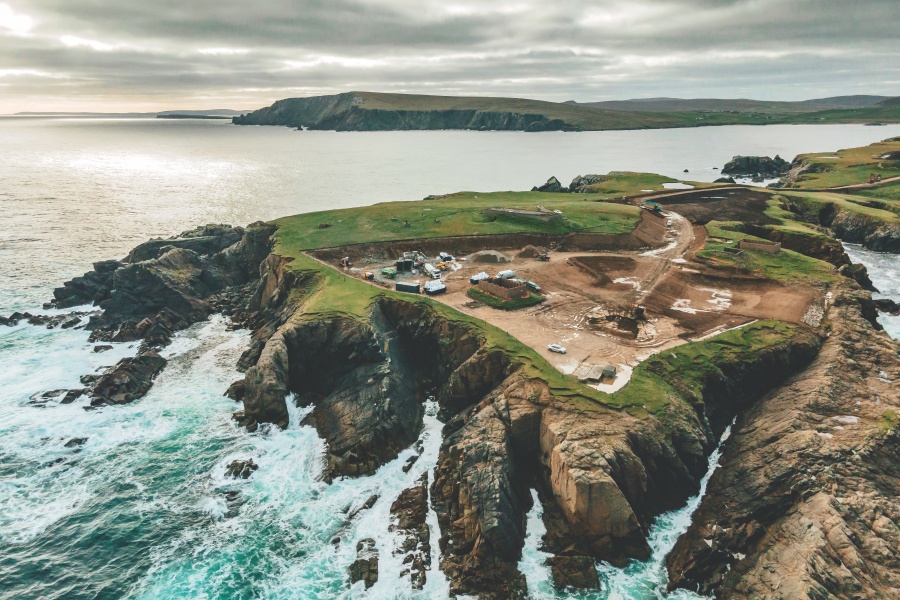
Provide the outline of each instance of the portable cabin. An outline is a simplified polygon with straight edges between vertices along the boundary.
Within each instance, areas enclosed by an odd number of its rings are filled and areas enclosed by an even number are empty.
[[[512,270],[505,270],[503,271],[502,271],[497,274],[497,278],[510,279],[512,279],[516,277],[516,271]]]
[[[397,281],[394,288],[398,291],[418,294],[420,291],[420,286],[418,282],[401,282]]]

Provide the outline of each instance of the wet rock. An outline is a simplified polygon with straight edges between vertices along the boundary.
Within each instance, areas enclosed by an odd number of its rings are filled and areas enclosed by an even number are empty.
[[[886,299],[877,299],[873,300],[875,306],[879,311],[894,315],[900,314],[900,305],[895,300],[884,298]]]
[[[80,382],[86,386],[93,387],[96,383],[103,375],[97,374],[88,374],[80,377]]]
[[[95,345],[93,348],[93,352],[96,353],[100,353],[108,351],[113,349],[113,345],[102,344],[98,344],[100,345]]]
[[[413,455],[408,458],[402,469],[404,473],[408,473],[412,468],[417,461],[419,457],[418,455]]]
[[[78,398],[88,393],[87,389],[81,388],[83,389],[74,389],[68,390],[62,399],[60,404],[69,404],[73,402]]]
[[[348,519],[351,520],[357,516],[362,511],[371,509],[379,499],[379,495],[373,494],[358,508],[349,513]]]
[[[430,569],[431,561],[430,531],[426,521],[428,513],[428,475],[426,471],[413,487],[404,490],[392,504],[390,511],[396,522],[392,527],[404,538],[399,549],[394,554],[405,554],[403,563],[410,566],[401,573],[402,577],[409,576],[412,589],[421,590],[426,582],[426,571]]]
[[[359,581],[363,581],[366,589],[371,588],[378,580],[378,570],[379,564],[378,551],[374,539],[366,538],[358,542],[357,547],[357,558],[349,567],[350,580],[351,585]]]
[[[246,381],[242,379],[232,383],[226,391],[224,395],[238,402],[243,401],[246,391]]]
[[[97,406],[111,404],[122,404],[129,403],[141,397],[152,387],[155,376],[163,369],[167,362],[164,358],[154,351],[150,350],[137,355],[136,357],[123,359],[112,368],[101,376],[91,392],[91,406]]]
[[[240,459],[232,461],[226,468],[226,475],[233,478],[247,479],[254,471],[258,469],[258,465],[252,459],[240,460]]]
[[[554,556],[548,559],[554,584],[558,590],[572,589],[580,590],[595,589],[600,589],[599,577],[593,560],[590,556],[576,555],[574,556]]]
[[[69,448],[73,448],[81,446],[86,442],[88,438],[84,437],[79,438],[72,438],[65,443],[63,447]]]
[[[736,183],[733,177],[721,177],[714,180],[714,183],[719,183],[734,184]]]
[[[61,324],[61,329],[67,329],[72,328],[80,324],[82,320],[80,317],[75,316],[63,321]]]

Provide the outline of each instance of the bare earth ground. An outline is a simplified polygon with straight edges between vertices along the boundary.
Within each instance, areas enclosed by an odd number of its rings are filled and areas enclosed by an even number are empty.
[[[513,260],[509,263],[487,264],[458,259],[456,267],[442,276],[448,291],[434,299],[503,329],[538,352],[563,373],[572,374],[580,365],[617,365],[620,375],[613,381],[595,386],[604,391],[614,391],[629,381],[631,369],[651,354],[761,319],[771,318],[800,323],[811,307],[825,301],[817,289],[794,286],[789,288],[769,280],[740,278],[716,272],[692,260],[694,253],[702,247],[707,233],[679,213],[667,212],[663,218],[646,215],[637,232],[644,241],[661,247],[646,252],[551,252],[550,262],[515,257],[522,248],[483,248],[500,251]],[[509,311],[488,307],[468,297],[469,277],[483,270],[492,276],[502,269],[514,269],[518,277],[539,284],[546,301],[531,308]],[[646,306],[646,320],[638,322],[637,332],[621,329],[607,315],[630,315],[635,304]],[[385,261],[364,257],[352,257],[355,266],[347,274],[362,277],[364,270],[379,270]],[[720,198],[685,197],[683,203],[692,213],[700,204],[721,212]],[[548,351],[548,344],[562,344],[568,351],[563,355]],[[420,274],[397,280],[428,281]],[[752,206],[726,210],[753,211]],[[752,194],[740,200],[759,201]]]

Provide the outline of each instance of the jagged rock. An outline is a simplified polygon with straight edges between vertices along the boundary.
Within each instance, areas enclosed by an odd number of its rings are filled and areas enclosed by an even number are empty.
[[[108,351],[113,349],[113,346],[109,345],[102,344],[98,345],[93,346],[93,352],[96,353],[100,353]]]
[[[76,399],[85,394],[88,393],[88,389],[72,389],[68,390],[60,402],[63,404],[69,404],[75,401]]]
[[[81,317],[75,316],[66,320],[61,323],[61,328],[64,329],[73,328],[81,323]]]
[[[233,460],[226,468],[226,475],[233,478],[248,479],[252,473],[258,469],[258,465],[251,458],[244,460]]]
[[[226,391],[224,395],[238,402],[243,401],[246,393],[246,379],[242,379],[232,383]]]
[[[112,368],[100,377],[91,393],[91,406],[98,406],[108,404],[123,404],[131,402],[143,396],[152,386],[153,380],[166,364],[167,360],[151,349],[132,358],[124,358]]]
[[[606,177],[596,174],[587,174],[589,175],[577,176],[575,177],[570,184],[568,190],[573,193],[591,193],[595,191],[591,186],[606,181]]]
[[[65,443],[64,447],[68,448],[72,448],[77,447],[82,445],[86,442],[88,438],[84,437],[78,438],[72,438]]]
[[[400,576],[409,575],[412,589],[421,590],[426,582],[426,571],[430,569],[431,563],[430,531],[426,521],[428,513],[428,475],[426,471],[418,481],[416,485],[403,491],[393,503],[390,510],[391,514],[396,520],[395,529],[404,536],[404,540],[396,554],[406,554],[402,563],[410,565]]]
[[[358,541],[357,548],[357,558],[349,567],[350,580],[351,585],[359,581],[363,581],[366,589],[370,588],[378,581],[378,568],[379,564],[378,551],[374,540],[369,538]]]
[[[788,171],[790,164],[777,155],[774,159],[769,157],[751,156],[736,156],[724,166],[721,172],[728,175],[747,177],[770,178],[779,177]]]
[[[559,180],[555,176],[551,176],[546,183],[538,187],[538,186],[533,187],[531,191],[548,192],[557,192],[561,193],[568,192],[568,188],[563,187]]]
[[[548,559],[548,564],[551,568],[551,573],[555,587],[560,590],[571,589],[581,590],[592,589],[600,589],[599,577],[593,559],[587,556],[577,555],[575,556],[554,556]]]
[[[352,520],[362,511],[371,509],[379,499],[379,494],[372,494],[363,504],[348,514],[348,520]]]
[[[857,282],[862,288],[871,291],[878,291],[875,287],[869,276],[865,265],[859,264],[845,264],[840,267],[838,272],[842,275]]]
[[[714,183],[721,183],[734,184],[736,183],[733,177],[721,177],[714,180]]]
[[[827,317],[833,328],[818,357],[800,377],[767,395],[741,417],[687,533],[680,538],[667,560],[671,588],[681,587],[720,598],[832,598],[839,600],[900,597],[900,475],[900,438],[896,416],[900,403],[895,381],[900,380],[900,362],[896,344],[886,334],[875,331],[860,312],[866,292],[837,289]]]
[[[80,382],[84,385],[88,387],[93,387],[96,383],[103,375],[97,374],[88,374],[80,377]]]
[[[900,314],[900,304],[891,299],[876,299],[872,302],[874,302],[875,306],[879,311],[895,315]]]

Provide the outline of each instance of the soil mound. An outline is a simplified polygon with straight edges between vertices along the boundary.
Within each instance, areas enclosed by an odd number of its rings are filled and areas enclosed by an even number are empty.
[[[526,246],[518,253],[517,258],[537,258],[540,256],[547,254],[547,249],[543,247],[531,245]]]
[[[511,259],[499,251],[491,250],[482,250],[466,256],[466,260],[477,263],[505,263],[510,262]]]

